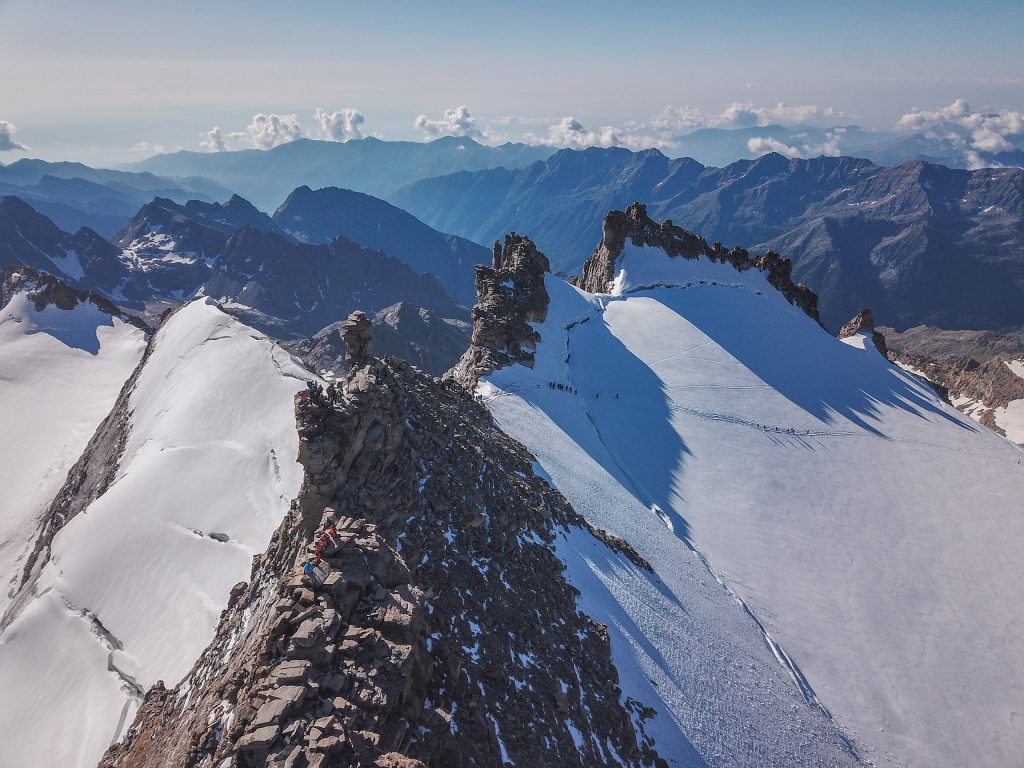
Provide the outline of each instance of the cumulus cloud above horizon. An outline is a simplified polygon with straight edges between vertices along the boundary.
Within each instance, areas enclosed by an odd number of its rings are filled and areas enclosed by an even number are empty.
[[[256,113],[244,130],[225,131],[217,125],[201,136],[200,146],[208,152],[220,152],[246,148],[269,149],[303,138],[314,138],[326,141],[343,142],[364,138],[361,127],[365,122],[365,115],[357,108],[345,108],[330,112],[318,106],[312,115],[318,127],[315,132],[309,133],[302,127],[298,114]]]
[[[1024,152],[1024,113],[1008,110],[987,113],[974,110],[960,98],[948,106],[929,110],[913,110],[902,115],[890,131],[867,131],[842,125],[853,117],[835,107],[810,104],[788,104],[780,101],[767,105],[734,100],[717,113],[690,106],[668,106],[646,120],[591,124],[578,116],[544,117],[505,114],[480,117],[465,104],[443,110],[440,116],[418,115],[411,123],[425,141],[445,137],[462,137],[491,146],[511,141],[552,148],[621,147],[636,151],[654,148],[669,154],[689,151],[696,146],[688,137],[701,129],[746,130],[733,152],[736,159],[776,152],[792,159],[862,153],[856,156],[872,157],[875,150],[883,152],[893,145],[909,159],[924,156],[968,168],[999,166],[1000,153]],[[248,148],[270,149],[303,137],[344,143],[380,133],[366,133],[366,116],[361,110],[350,107],[329,111],[318,106],[313,113],[312,130],[305,130],[297,114],[256,113],[244,129],[227,131],[216,126],[201,137],[200,145],[209,152],[217,152]],[[5,136],[0,130],[0,144],[11,141],[14,126]]]
[[[17,131],[17,127],[6,121],[0,120],[0,151],[23,151],[29,149],[24,145],[19,143],[14,139],[14,135]]]
[[[906,135],[920,135],[933,142],[948,145],[952,150],[961,154],[964,164],[969,168],[991,167],[993,163],[991,156],[1021,149],[1024,145],[1024,112],[1005,110],[993,113],[985,113],[974,111],[965,99],[957,99],[949,105],[935,110],[917,110],[906,113],[898,121],[895,128],[898,133]]]

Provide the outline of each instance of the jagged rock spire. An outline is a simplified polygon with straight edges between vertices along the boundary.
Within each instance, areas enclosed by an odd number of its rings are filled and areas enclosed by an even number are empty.
[[[494,245],[492,266],[476,266],[477,302],[472,311],[473,324],[472,345],[450,374],[469,388],[473,387],[480,375],[516,362],[532,367],[536,345],[541,336],[529,323],[542,323],[546,318],[549,301],[543,278],[549,272],[549,261],[528,237],[513,232],[507,235],[503,245],[497,241]]]
[[[347,348],[346,361],[350,371],[367,364],[372,360],[373,344],[371,321],[365,312],[358,310],[350,314],[341,327],[341,334]]]

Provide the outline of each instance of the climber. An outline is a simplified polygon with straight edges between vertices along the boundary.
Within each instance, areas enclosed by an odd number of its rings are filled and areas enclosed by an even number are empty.
[[[306,384],[308,394],[310,398],[314,398],[316,396],[317,388],[317,383],[313,380],[309,380]]]
[[[326,393],[329,403],[334,403],[336,398],[336,388],[333,381],[329,383],[329,384],[326,390]]]
[[[314,564],[315,561],[307,561],[303,568],[303,573],[313,585],[317,586],[323,581],[319,574]]]

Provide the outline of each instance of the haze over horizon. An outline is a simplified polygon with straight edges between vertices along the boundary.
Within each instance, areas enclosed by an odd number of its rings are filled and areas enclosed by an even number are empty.
[[[518,3],[514,8],[455,1],[438,8],[403,1],[368,5],[314,2],[301,5],[184,2],[154,9],[114,0],[93,7],[61,2],[44,7],[21,0],[1,0],[0,35],[8,75],[0,84],[0,164],[28,156],[106,165],[131,162],[161,151],[266,148],[302,136],[340,140],[372,135],[387,139],[422,140],[460,134],[488,143],[519,141],[553,146],[657,146],[672,154],[674,137],[701,127],[741,127],[760,124],[856,125],[889,132],[900,122],[919,130],[952,121],[973,132],[988,113],[1001,116],[979,139],[991,147],[1024,120],[1024,55],[1017,39],[1024,13],[1020,3],[986,0],[968,9],[913,0],[896,7],[875,0],[837,9],[801,1],[754,11],[740,2],[719,3],[712,9],[693,3],[652,2],[625,12],[609,3]]]

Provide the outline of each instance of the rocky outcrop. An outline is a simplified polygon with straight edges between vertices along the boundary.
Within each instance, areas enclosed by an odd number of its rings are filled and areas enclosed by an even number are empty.
[[[371,359],[373,351],[373,341],[369,317],[363,311],[354,311],[342,324],[340,330],[342,339],[346,346],[346,363],[350,369],[364,365]]]
[[[885,336],[876,329],[872,309],[864,308],[853,318],[841,327],[837,338],[842,339],[859,334],[870,337],[875,347],[883,357],[888,358],[889,354],[886,343]]]
[[[549,262],[528,237],[511,232],[502,244],[495,242],[491,267],[481,265],[476,267],[477,302],[472,311],[473,327],[471,346],[450,374],[471,389],[481,375],[517,362],[532,368],[536,346],[541,336],[530,324],[544,322],[550,301],[543,281],[549,270]]]
[[[904,368],[925,378],[941,396],[951,404],[983,425],[1004,436],[1006,432],[996,421],[997,411],[1018,400],[1024,400],[1024,378],[1016,374],[1011,366],[1020,367],[1024,358],[1024,347],[1019,329],[1011,329],[1001,333],[986,331],[950,331],[922,326],[901,333],[886,328],[886,337],[889,341],[889,359]],[[1012,438],[1019,442],[1022,436],[1016,435]]]
[[[592,293],[605,293],[610,291],[615,277],[616,264],[624,249],[627,239],[635,245],[660,248],[671,258],[697,259],[703,257],[717,263],[728,264],[738,271],[756,269],[764,272],[768,282],[810,317],[820,324],[817,295],[806,286],[792,281],[792,262],[771,250],[753,258],[744,248],[725,249],[719,242],[710,245],[701,237],[676,225],[669,219],[659,224],[650,218],[643,203],[635,202],[622,211],[612,211],[605,218],[602,225],[602,241],[589,259],[585,262],[581,273],[574,281],[575,286]]]
[[[533,472],[532,456],[494,426],[488,413],[455,382],[434,379],[399,361],[372,359],[356,351],[339,403],[297,397],[301,459],[307,470],[302,492],[265,553],[255,559],[250,582],[235,587],[214,640],[186,679],[172,692],[159,685],[150,690],[125,740],[111,748],[100,765],[120,768],[290,766],[295,768],[365,766],[405,768],[517,765],[560,766],[665,766],[641,728],[653,712],[634,700],[622,701],[605,628],[578,611],[575,593],[552,546],[561,530],[587,527],[563,497]],[[363,318],[347,325],[353,348],[366,353]]]

